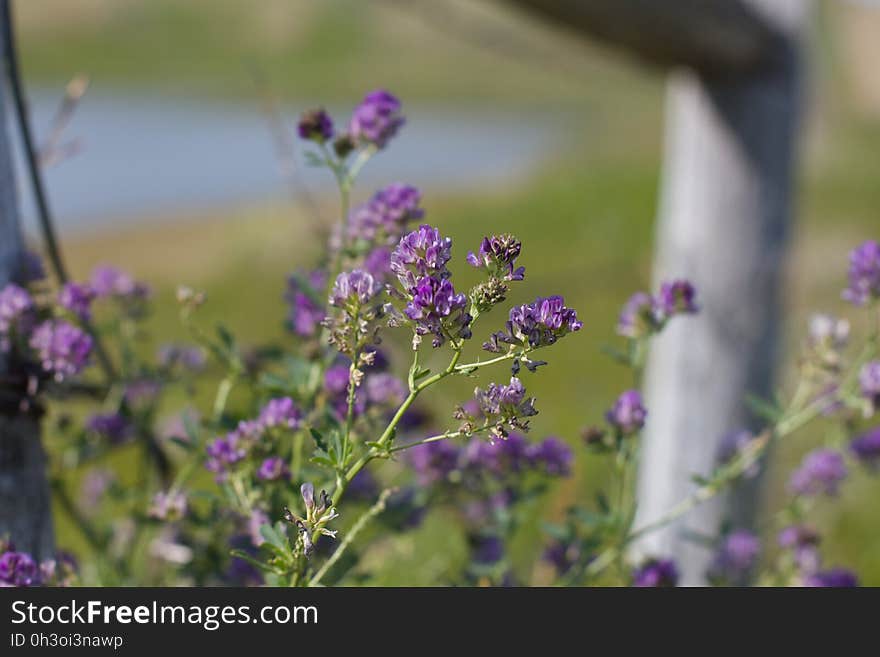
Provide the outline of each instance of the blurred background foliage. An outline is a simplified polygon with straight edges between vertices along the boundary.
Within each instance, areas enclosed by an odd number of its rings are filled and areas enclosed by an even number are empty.
[[[300,109],[323,103],[351,106],[367,91],[380,85],[396,92],[413,121],[423,107],[452,107],[489,118],[487,112],[524,110],[558,123],[566,138],[524,178],[465,192],[429,186],[423,190],[428,220],[453,237],[461,272],[465,253],[483,234],[507,230],[522,238],[528,277],[514,301],[560,292],[585,320],[585,330],[554,347],[550,366],[529,381],[543,411],[533,423],[535,437],[556,433],[571,443],[580,455],[574,476],[555,488],[514,550],[522,570],[541,549],[539,520],[553,518],[574,499],[590,499],[603,478],[602,465],[579,448],[581,427],[596,422],[626,382],[626,372],[599,351],[612,339],[618,308],[632,290],[649,285],[653,227],[662,150],[664,80],[660,74],[617,53],[556,33],[492,1],[448,0],[407,9],[393,2],[350,0],[74,0],[16,2],[22,58],[27,84],[59,91],[75,72],[88,73],[96,90],[200,98],[206,108],[231,102],[260,106],[252,75],[255,66],[280,98],[291,125]],[[797,183],[797,215],[787,285],[787,361],[792,365],[810,311],[846,312],[838,294],[844,283],[847,251],[863,239],[880,237],[880,79],[872,68],[880,55],[880,12],[831,1],[818,4],[810,55],[809,106]],[[208,291],[207,318],[226,322],[246,343],[294,339],[283,331],[285,274],[315,262],[320,234],[298,204],[275,199],[177,211],[138,209],[138,219],[95,230],[65,230],[64,217],[59,217],[73,271],[83,278],[96,263],[110,261],[155,284],[157,301],[152,339],[183,337],[172,298],[181,282]],[[821,502],[819,525],[828,531],[827,562],[854,567],[868,584],[880,584],[880,533],[873,504],[880,491],[877,479],[858,473],[844,488],[840,499]],[[439,583],[464,555],[460,537],[442,514],[435,514],[418,531],[393,541],[382,541],[366,561],[378,571],[372,583],[423,584]],[[792,466],[822,435],[817,431],[781,445],[774,455],[765,504],[768,522]],[[470,392],[468,382],[447,386],[434,404],[439,417]],[[87,547],[58,513],[59,544],[85,555]],[[317,196],[323,216],[333,216],[334,198]],[[123,453],[115,466],[126,469]]]

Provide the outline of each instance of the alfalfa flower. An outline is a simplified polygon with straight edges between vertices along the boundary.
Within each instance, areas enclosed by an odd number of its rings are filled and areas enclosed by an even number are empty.
[[[491,438],[506,438],[509,429],[517,429],[528,432],[529,425],[528,418],[538,413],[534,406],[535,398],[527,396],[525,388],[520,379],[512,376],[508,385],[503,385],[491,383],[484,389],[476,388],[474,395],[487,426],[492,425],[489,434]]]
[[[869,240],[854,249],[850,254],[850,262],[848,274],[849,285],[842,295],[844,299],[858,306],[863,306],[871,300],[880,298],[880,242]]]
[[[332,139],[334,134],[334,128],[332,119],[322,107],[304,112],[299,119],[297,126],[299,136],[303,139],[312,141],[321,144]]]
[[[806,496],[814,496],[820,494],[833,495],[837,493],[840,483],[847,477],[847,469],[842,455],[833,449],[820,448],[809,453],[804,459],[800,467],[792,474],[789,484],[792,491],[796,494]]]
[[[641,394],[636,390],[628,390],[620,395],[611,409],[607,410],[606,417],[607,422],[622,435],[630,435],[640,430],[644,426],[647,415],[647,411],[642,402]]]
[[[88,363],[93,344],[92,338],[77,327],[63,320],[46,320],[37,326],[32,333],[29,344],[36,352],[40,363],[44,371],[51,374],[58,381],[80,373]]]
[[[297,528],[302,543],[304,555],[308,556],[314,551],[312,536],[315,532],[335,539],[337,532],[326,528],[327,523],[335,519],[338,515],[330,497],[325,490],[321,490],[316,500],[315,490],[312,483],[307,482],[301,485],[301,494],[306,512],[304,518],[292,513],[289,508],[283,507],[283,519]]]
[[[386,90],[379,89],[368,93],[360,104],[355,108],[348,127],[348,134],[356,144],[370,144],[380,149],[384,148],[389,140],[394,137],[401,126],[406,122],[401,113],[401,103],[396,97]]]

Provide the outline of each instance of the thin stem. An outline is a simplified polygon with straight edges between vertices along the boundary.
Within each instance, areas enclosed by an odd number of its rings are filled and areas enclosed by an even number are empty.
[[[466,433],[460,430],[454,430],[435,435],[421,440],[394,447],[389,449],[389,453],[395,453],[409,449],[418,446],[440,441],[445,439],[454,438],[467,435],[469,436],[484,432],[492,427],[487,426],[478,428],[466,434]]]
[[[321,580],[327,573],[338,561],[346,550],[353,542],[357,536],[368,523],[385,509],[388,498],[398,489],[395,488],[389,488],[382,491],[376,503],[359,518],[335,551],[325,562],[308,583],[309,588],[319,585]]]
[[[229,397],[234,386],[235,381],[233,376],[226,376],[221,382],[218,387],[213,406],[212,414],[214,423],[218,423],[222,419]]]

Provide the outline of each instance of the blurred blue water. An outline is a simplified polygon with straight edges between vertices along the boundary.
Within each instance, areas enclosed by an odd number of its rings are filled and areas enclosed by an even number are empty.
[[[268,122],[257,104],[223,104],[211,101],[132,94],[113,95],[91,90],[83,99],[64,135],[66,140],[77,139],[82,147],[78,153],[46,169],[46,178],[51,204],[62,232],[151,219],[173,211],[199,210],[255,201],[289,198],[290,188],[282,176]],[[369,163],[360,181],[361,198],[372,188],[398,179],[429,190],[473,190],[510,181],[527,174],[559,145],[562,130],[556,128],[558,117],[408,106],[408,122],[392,146]],[[29,92],[34,130],[43,142],[60,99],[60,92],[37,89]],[[318,195],[331,190],[331,176],[326,170],[315,170],[300,162],[298,169],[302,183]],[[23,188],[20,199],[28,227],[34,225],[34,210],[29,191]],[[297,108],[285,115],[293,132]],[[339,110],[333,116],[345,118],[347,112]],[[299,160],[303,154],[297,142]]]

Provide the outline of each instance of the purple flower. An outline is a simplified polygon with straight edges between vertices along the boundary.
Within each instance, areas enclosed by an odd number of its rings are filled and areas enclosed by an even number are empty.
[[[655,312],[655,303],[652,296],[644,292],[636,292],[626,302],[619,316],[617,328],[617,333],[622,336],[635,339],[644,337],[655,331],[659,325]]]
[[[34,303],[29,293],[24,289],[11,282],[0,290],[0,350],[5,351],[9,349],[8,340],[10,333],[14,330],[18,332],[24,332],[29,330],[33,321]]]
[[[290,477],[290,471],[284,460],[279,457],[269,457],[262,462],[257,472],[257,476],[261,479],[268,481],[276,481],[282,479],[286,479]]]
[[[43,369],[53,375],[56,380],[60,381],[67,377],[80,373],[86,367],[92,348],[93,342],[91,337],[73,325],[63,320],[46,320],[37,326],[31,336],[29,344],[36,352]]]
[[[710,567],[710,576],[728,581],[735,581],[740,579],[751,571],[757,560],[760,550],[760,542],[757,536],[746,530],[736,530],[727,535],[722,541]]]
[[[511,377],[509,385],[501,385],[494,383],[490,383],[485,390],[476,389],[474,397],[478,402],[482,413],[489,423],[498,425],[489,433],[494,438],[505,438],[504,424],[524,431],[528,429],[528,422],[523,422],[522,419],[536,415],[538,411],[534,407],[534,398],[526,397],[526,391],[520,379],[516,377]]]
[[[304,112],[301,116],[297,126],[299,136],[303,139],[314,141],[318,143],[323,143],[333,138],[334,132],[333,123],[331,118],[323,108],[319,108]]]
[[[850,263],[848,275],[849,279],[849,286],[842,294],[843,298],[858,306],[864,305],[871,299],[880,297],[880,243],[871,240],[865,242],[850,252]]]
[[[862,395],[869,400],[873,411],[880,408],[880,359],[866,363],[860,371],[859,380]]]
[[[20,587],[37,586],[41,584],[41,573],[38,565],[30,555],[20,552],[8,551],[0,555],[0,581],[3,585]]]
[[[697,312],[698,308],[695,302],[696,291],[692,284],[685,280],[677,280],[661,283],[661,288],[655,301],[658,310],[664,319],[680,314],[693,314]]]
[[[330,367],[326,370],[324,378],[324,389],[329,393],[334,396],[340,395],[347,392],[350,380],[350,366],[339,364]]]
[[[373,276],[378,281],[386,281],[391,273],[391,250],[386,247],[379,247],[369,252],[365,257],[363,263],[363,269]]]
[[[370,200],[354,209],[349,218],[349,237],[354,240],[363,240],[370,244],[392,246],[397,243],[410,222],[420,219],[424,216],[424,210],[420,207],[421,193],[417,188],[401,183],[394,183],[374,193]]]
[[[836,495],[840,482],[847,476],[847,470],[842,455],[836,450],[821,448],[807,454],[801,465],[792,475],[789,485],[792,491],[799,495],[809,496],[824,493],[828,495]]]
[[[634,571],[633,576],[633,586],[638,587],[676,587],[679,576],[677,567],[674,561],[670,559],[650,559]]]
[[[359,307],[368,303],[381,291],[382,287],[371,274],[358,269],[348,272],[343,272],[338,275],[334,283],[329,299],[330,305],[348,310],[352,315],[356,314]]]
[[[531,461],[549,475],[556,476],[566,476],[570,474],[573,457],[571,449],[565,442],[558,438],[551,436],[546,438],[538,444],[530,446],[528,454]]]
[[[574,310],[566,307],[562,296],[552,296],[547,298],[539,298],[530,304],[518,306],[511,309],[505,332],[496,333],[482,347],[488,351],[501,352],[500,343],[536,348],[553,344],[560,338],[571,332],[579,331],[583,326]]]
[[[433,334],[432,344],[435,348],[443,344],[448,336],[465,339],[470,338],[472,334],[469,327],[472,318],[465,310],[467,299],[463,293],[456,293],[451,282],[447,279],[441,279],[425,275],[410,291],[412,298],[405,306],[404,313],[413,322],[416,335]]]
[[[128,419],[124,416],[118,413],[106,413],[102,414],[95,414],[89,417],[85,425],[86,429],[106,439],[112,444],[119,444],[131,436],[132,432],[132,427]]]
[[[524,279],[525,267],[515,267],[515,263],[521,252],[521,242],[511,235],[506,234],[499,236],[483,237],[477,254],[470,252],[467,256],[467,262],[473,266],[487,271],[489,275],[509,281],[520,281]]]
[[[441,237],[439,230],[423,223],[418,229],[403,236],[397,246],[392,252],[390,266],[393,273],[397,276],[405,290],[409,291],[416,286],[419,280],[428,276],[445,279],[450,276],[446,266],[451,257],[452,239]]]
[[[354,110],[348,129],[350,136],[358,143],[366,142],[374,145],[378,148],[382,149],[406,121],[400,114],[401,104],[397,98],[387,91],[383,90],[376,90],[367,94],[363,100]]]
[[[91,316],[91,304],[95,297],[95,293],[91,287],[73,282],[67,282],[61,289],[58,294],[58,302],[60,306],[64,308],[83,321],[89,320]]]
[[[457,467],[460,455],[460,449],[450,441],[442,440],[417,446],[408,451],[410,463],[416,473],[419,482],[423,487],[446,479]]]
[[[365,381],[366,396],[369,403],[379,405],[387,405],[397,407],[403,402],[407,394],[407,389],[405,384],[397,377],[392,374],[385,372],[368,375]]]
[[[228,468],[246,458],[247,452],[237,431],[216,439],[207,445],[208,458],[205,465],[206,469],[216,474],[217,481],[223,481]]]
[[[505,439],[491,442],[475,438],[464,448],[464,462],[468,467],[493,474],[502,477],[509,474],[525,471],[533,462],[530,447],[525,437],[521,433],[510,432]]]
[[[327,276],[322,270],[314,270],[305,277],[295,275],[289,276],[285,300],[288,304],[290,309],[287,320],[290,328],[295,334],[305,337],[310,337],[316,334],[326,314],[324,307],[316,300],[321,296],[317,290],[323,291]]]
[[[621,394],[611,409],[606,414],[606,421],[623,435],[628,435],[636,432],[644,426],[647,412],[642,403],[641,394],[636,390],[628,390]]]
[[[93,270],[91,278],[91,288],[96,297],[101,298],[115,297],[122,298],[143,299],[149,297],[150,291],[146,285],[137,281],[128,273],[108,265],[100,265]]]
[[[809,587],[835,587],[839,588],[852,587],[858,587],[859,585],[857,576],[850,570],[843,568],[834,568],[823,571],[819,571],[808,575],[804,578],[804,586]]]
[[[182,491],[160,491],[154,497],[148,512],[149,517],[159,520],[166,521],[174,521],[182,519],[186,514],[188,506],[187,497]]]
[[[205,353],[200,347],[174,344],[165,344],[160,347],[157,353],[157,361],[161,367],[170,369],[178,365],[186,371],[195,372],[202,370],[206,364],[206,360]]]
[[[287,397],[271,399],[262,409],[259,415],[257,422],[264,427],[283,427],[294,430],[299,427],[302,419],[302,414],[291,398]]]
[[[819,568],[821,560],[818,549],[821,538],[817,532],[811,528],[803,525],[793,525],[783,528],[778,535],[777,540],[780,547],[791,551],[796,565],[802,572],[815,572]]]
[[[856,457],[864,464],[872,468],[877,468],[880,464],[880,426],[878,426],[859,437],[851,441],[850,448]]]

